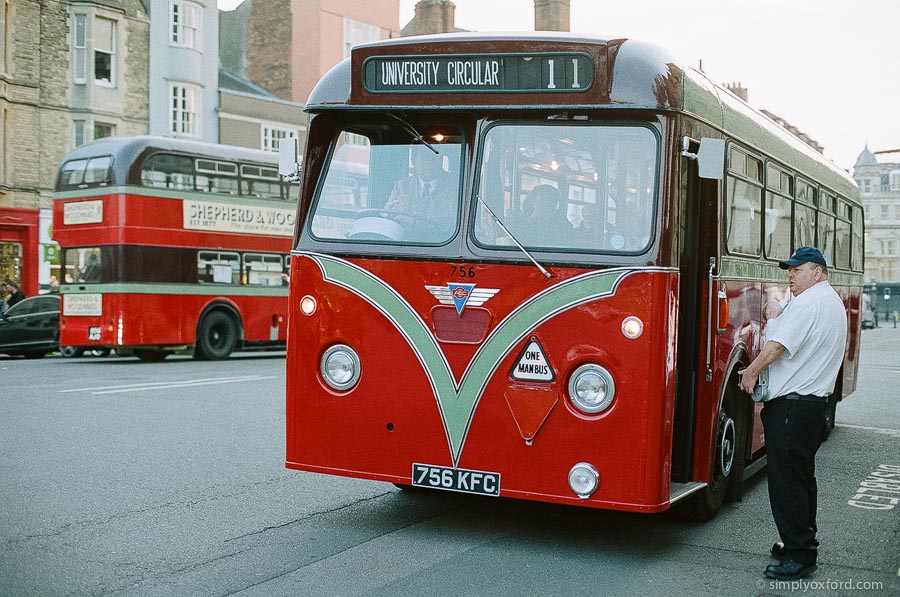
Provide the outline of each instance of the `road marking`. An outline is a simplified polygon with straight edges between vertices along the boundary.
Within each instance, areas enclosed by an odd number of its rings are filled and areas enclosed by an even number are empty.
[[[97,395],[165,389],[183,388],[207,385],[212,385],[247,382],[275,379],[277,376],[263,376],[249,375],[245,376],[211,378],[165,382],[146,382],[142,383],[116,386],[108,386],[81,388],[73,388],[59,391],[60,393],[83,392],[89,392],[93,395]]]
[[[844,427],[848,428],[874,432],[896,437],[900,437],[900,430],[868,426],[855,425],[851,424],[839,423],[835,427]]]

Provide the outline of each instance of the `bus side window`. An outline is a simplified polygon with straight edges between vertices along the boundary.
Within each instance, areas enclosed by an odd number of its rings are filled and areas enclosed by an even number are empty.
[[[248,285],[279,286],[282,284],[282,274],[284,271],[283,261],[281,255],[248,253],[244,255],[244,283]]]
[[[240,261],[238,253],[210,251],[198,251],[198,282],[204,283],[240,284]]]
[[[146,186],[177,189],[193,189],[194,185],[193,163],[192,158],[170,154],[156,154],[147,159],[142,166],[141,175],[142,184]]]

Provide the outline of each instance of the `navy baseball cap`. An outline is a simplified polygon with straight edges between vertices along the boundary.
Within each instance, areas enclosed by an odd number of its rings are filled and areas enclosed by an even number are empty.
[[[805,246],[797,248],[791,256],[786,260],[779,262],[779,268],[784,269],[798,266],[808,262],[813,263],[827,267],[826,259],[822,253],[817,248]]]

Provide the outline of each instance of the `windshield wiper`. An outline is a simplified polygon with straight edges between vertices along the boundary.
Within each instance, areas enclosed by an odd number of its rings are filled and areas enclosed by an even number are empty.
[[[519,241],[515,237],[508,229],[488,205],[481,197],[480,195],[476,195],[476,199],[481,203],[501,229],[541,272],[544,275],[548,278],[552,278],[552,274],[541,265]]]
[[[439,154],[438,150],[428,141],[408,122],[402,118],[392,113],[388,113],[388,115],[403,124],[404,128],[413,138],[415,140],[424,145],[435,154]]]

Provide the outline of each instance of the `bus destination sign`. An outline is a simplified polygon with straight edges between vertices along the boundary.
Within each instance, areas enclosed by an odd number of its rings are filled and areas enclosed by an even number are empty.
[[[594,78],[593,58],[585,53],[548,53],[544,54],[486,54],[464,55],[398,56],[381,56],[371,57],[365,61],[362,75],[364,88],[371,93],[483,93],[488,92],[511,93],[584,92],[592,86]]]

